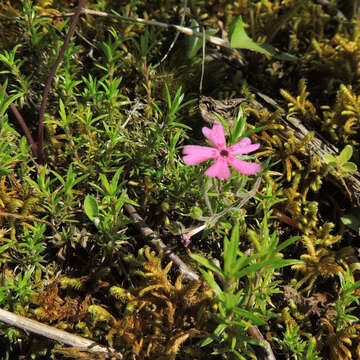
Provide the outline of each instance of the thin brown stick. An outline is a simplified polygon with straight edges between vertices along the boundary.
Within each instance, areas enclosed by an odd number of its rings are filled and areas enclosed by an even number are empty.
[[[19,329],[39,335],[58,342],[64,344],[82,349],[92,353],[102,353],[108,354],[119,359],[124,359],[121,353],[117,352],[113,349],[100,345],[91,340],[81,337],[42,323],[10,312],[2,309],[0,309],[0,321]]]
[[[40,110],[38,132],[38,137],[37,141],[38,147],[38,159],[40,163],[44,163],[43,139],[44,135],[44,120],[47,100],[51,85],[53,79],[56,73],[57,68],[59,65],[70,42],[71,37],[74,31],[78,21],[81,11],[85,4],[85,0],[79,0],[78,5],[75,11],[70,27],[63,45],[55,62],[51,70],[46,83],[43,94],[42,99]]]
[[[276,360],[276,358],[273,352],[269,342],[266,340],[265,340],[259,329],[255,326],[253,327],[248,328],[248,332],[251,337],[257,340],[264,346],[265,358],[267,360]]]
[[[10,108],[17,120],[25,135],[28,142],[31,146],[33,155],[37,157],[37,150],[38,148],[36,143],[33,138],[31,133],[24,119],[20,113],[17,109],[15,105],[11,103],[9,106],[10,106]],[[5,91],[5,97],[8,97],[8,95]],[[1,83],[0,86],[0,92],[2,88],[2,87]]]
[[[159,236],[149,227],[131,204],[125,203],[124,206],[129,215],[134,220],[136,225],[144,237],[149,240],[152,245],[163,252],[170,260],[178,266],[181,273],[185,275],[188,279],[196,281],[200,279],[199,275],[194,272],[171,250],[164,244]]]

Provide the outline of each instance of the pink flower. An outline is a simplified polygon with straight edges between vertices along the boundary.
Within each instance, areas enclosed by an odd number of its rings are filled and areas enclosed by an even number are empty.
[[[246,154],[257,150],[260,146],[260,144],[251,144],[251,140],[247,137],[235,144],[229,147],[226,147],[224,128],[221,124],[215,124],[212,129],[205,127],[201,128],[204,135],[215,148],[205,146],[189,145],[185,146],[183,150],[183,161],[188,165],[195,165],[201,162],[213,159],[217,160],[206,170],[205,174],[211,177],[217,177],[220,179],[226,179],[230,177],[231,173],[228,164],[241,173],[245,175],[253,175],[261,170],[261,166],[256,163],[243,161],[235,157],[234,155]]]

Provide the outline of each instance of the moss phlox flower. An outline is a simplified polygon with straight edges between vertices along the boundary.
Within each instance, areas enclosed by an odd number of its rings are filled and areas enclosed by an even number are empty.
[[[234,145],[227,147],[226,145],[224,128],[221,124],[217,124],[212,127],[212,129],[203,126],[202,131],[204,135],[215,148],[205,146],[191,145],[185,146],[183,150],[183,161],[188,165],[195,165],[208,160],[214,159],[216,160],[205,172],[206,175],[210,177],[217,177],[220,179],[226,179],[230,177],[231,173],[228,164],[243,175],[253,175],[261,170],[261,166],[256,163],[243,161],[235,157],[235,155],[247,154],[256,150],[260,147],[260,144],[252,144],[250,138],[246,137]]]

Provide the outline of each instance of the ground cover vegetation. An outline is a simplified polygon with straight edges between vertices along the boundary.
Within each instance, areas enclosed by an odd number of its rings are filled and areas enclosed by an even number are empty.
[[[360,359],[360,262],[358,246],[360,233],[360,80],[360,16],[358,0],[278,0],[100,1],[0,0],[0,359],[268,359]]]

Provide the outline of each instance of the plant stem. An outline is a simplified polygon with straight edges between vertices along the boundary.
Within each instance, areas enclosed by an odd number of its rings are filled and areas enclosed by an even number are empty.
[[[75,11],[70,27],[63,45],[55,62],[51,70],[46,83],[44,90],[40,109],[38,131],[38,137],[37,141],[38,149],[37,154],[38,160],[42,165],[44,162],[44,153],[43,149],[44,133],[44,119],[46,107],[47,100],[51,85],[53,79],[56,73],[57,68],[61,61],[70,42],[71,37],[73,33],[78,22],[79,17],[83,7],[85,3],[85,0],[79,0],[78,5]]]
[[[56,341],[60,343],[76,347],[91,353],[100,353],[111,354],[116,359],[123,359],[122,354],[104,346],[98,344],[91,340],[67,332],[25,317],[0,309],[0,321],[5,323],[11,326],[16,327],[27,332],[30,332]]]
[[[155,26],[166,28],[171,28],[186,35],[194,36],[203,39],[203,36],[209,43],[231,49],[231,47],[229,42],[218,37],[205,34],[205,35],[201,32],[195,31],[190,28],[182,26],[164,23],[158,21],[148,20],[141,18],[137,18],[112,14],[100,11],[93,10],[85,8],[81,10],[81,14],[105,17],[139,23],[146,25]],[[67,17],[75,15],[73,13],[66,13],[58,15],[44,16],[50,18]]]
[[[32,135],[24,119],[20,113],[17,109],[15,105],[11,103],[9,106],[17,120],[23,131],[29,144],[31,145],[33,155],[37,158],[37,150],[38,148],[36,143],[32,136]],[[8,95],[5,91],[5,97],[9,96]],[[2,87],[1,83],[0,86],[0,92],[2,88]]]

